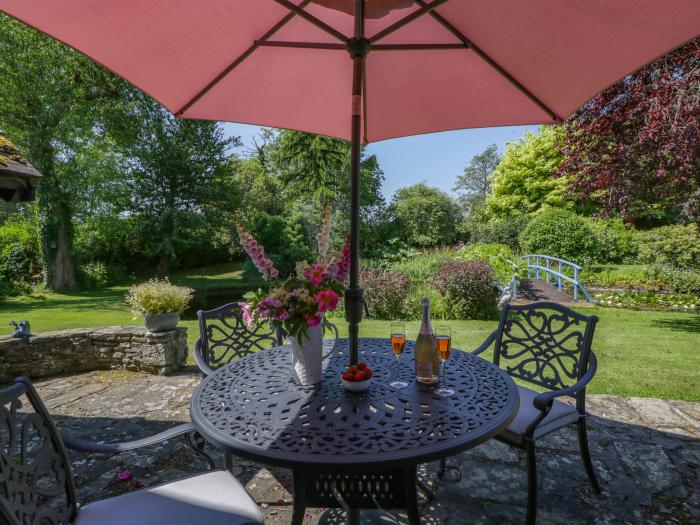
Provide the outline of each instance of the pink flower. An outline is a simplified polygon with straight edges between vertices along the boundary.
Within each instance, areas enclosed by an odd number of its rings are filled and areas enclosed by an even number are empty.
[[[341,253],[334,256],[325,271],[325,277],[330,279],[339,283],[344,283],[348,273],[350,264],[350,243],[348,238]]]
[[[278,321],[283,321],[287,320],[289,316],[289,312],[286,310],[283,310],[276,312],[274,316],[274,319]]]
[[[239,305],[242,311],[242,317],[248,329],[252,331],[253,325],[253,318],[251,308],[248,304],[244,302],[240,302]]]
[[[118,473],[117,478],[120,481],[124,481],[129,480],[132,476],[132,474],[131,470],[127,469]]]
[[[305,317],[306,323],[308,328],[313,328],[317,326],[321,323],[322,319],[322,317],[318,315],[314,314],[310,312],[306,312]]]
[[[321,313],[331,310],[335,309],[337,307],[339,300],[339,296],[335,291],[331,290],[322,290],[316,294],[315,299],[318,304],[318,312]]]
[[[324,279],[324,267],[317,263],[311,266],[304,271],[304,277],[308,279],[312,284],[318,286],[322,284]]]
[[[271,260],[265,257],[264,250],[255,240],[251,234],[239,223],[236,223],[236,227],[240,238],[241,244],[245,251],[251,259],[261,274],[264,279],[277,278],[279,274],[278,270],[274,266]]]

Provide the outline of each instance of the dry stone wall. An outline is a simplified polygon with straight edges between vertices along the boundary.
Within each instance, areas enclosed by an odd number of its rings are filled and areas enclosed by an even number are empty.
[[[32,335],[27,342],[7,336],[0,337],[0,382],[6,382],[18,376],[27,376],[31,378],[49,377],[63,374],[110,369],[121,369],[165,375],[175,372],[184,365],[188,352],[186,327],[162,333],[150,333],[141,327],[106,327],[48,332]]]

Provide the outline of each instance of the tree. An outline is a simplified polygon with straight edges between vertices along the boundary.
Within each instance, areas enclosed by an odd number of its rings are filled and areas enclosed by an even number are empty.
[[[491,191],[491,183],[490,178],[500,161],[500,156],[497,150],[496,144],[491,144],[481,153],[472,157],[469,163],[464,169],[464,173],[457,178],[453,191],[460,193],[459,200],[467,209],[472,210],[485,202]]]
[[[436,188],[430,187],[423,183],[397,190],[391,206],[397,223],[401,239],[411,245],[421,247],[429,247],[450,244],[455,240],[455,225],[459,217],[459,210],[455,202],[450,196]]]
[[[639,222],[667,222],[679,217],[697,220],[700,216],[700,37],[669,53],[625,78],[592,99],[567,121],[564,148],[566,158],[558,173],[569,178],[571,191],[608,214],[619,213],[625,220]]]
[[[333,217],[333,242],[341,247],[350,229],[350,145],[347,141],[295,131],[282,131],[273,138],[269,134],[262,137],[262,146],[257,147],[257,158],[277,174],[282,185],[288,214],[295,215],[300,208],[305,210],[304,229],[312,244],[319,226],[323,207],[329,203],[335,210]],[[361,155],[360,182],[360,237],[363,250],[374,248],[377,242],[383,242],[384,238],[376,237],[382,230],[386,213],[386,204],[381,192],[384,174],[375,155],[367,155],[363,147]]]
[[[43,175],[37,194],[40,216],[40,231],[45,283],[52,290],[71,290],[76,286],[71,251],[73,233],[71,220],[75,203],[74,192],[81,184],[81,176],[65,166],[100,132],[100,120],[105,102],[119,96],[121,82],[88,59],[59,43],[0,14],[0,126],[23,151],[28,159]]]
[[[271,158],[279,170],[282,181],[286,184],[293,185],[302,192],[311,194],[321,202],[329,202],[335,200],[342,189],[344,174],[349,171],[349,147],[347,143],[338,139],[302,132],[284,130],[277,136],[272,151]]]
[[[138,124],[133,131],[134,135],[123,145],[128,176],[129,198],[125,211],[140,218],[141,236],[147,240],[148,253],[158,259],[157,274],[165,277],[171,263],[179,258],[185,249],[194,244],[206,244],[206,237],[212,234],[211,216],[206,214],[209,208],[220,210],[227,206],[232,188],[221,175],[228,146],[238,143],[238,139],[226,139],[219,123],[177,119],[160,105],[144,97],[142,101],[133,107],[131,115]]]
[[[561,131],[559,127],[543,126],[538,134],[527,132],[524,137],[516,142],[509,142],[504,155],[492,175],[492,192],[487,201],[489,212],[497,217],[505,217],[532,213],[544,206],[557,207],[569,207],[574,204],[566,196],[566,179],[554,177],[563,159],[560,150]]]

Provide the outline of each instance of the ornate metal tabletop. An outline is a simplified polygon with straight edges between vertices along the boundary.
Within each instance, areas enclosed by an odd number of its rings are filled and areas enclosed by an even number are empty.
[[[325,362],[324,382],[314,387],[298,386],[292,378],[291,349],[285,346],[265,350],[242,358],[219,369],[203,381],[196,390],[191,401],[191,415],[193,423],[207,440],[228,452],[269,464],[291,467],[306,465],[352,466],[417,464],[452,455],[487,440],[505,428],[514,416],[518,406],[517,388],[508,375],[490,363],[469,353],[454,350],[447,365],[447,382],[457,391],[451,398],[442,398],[435,394],[434,389],[414,382],[414,342],[407,342],[398,370],[388,339],[364,339],[360,343],[360,356],[373,370],[372,386],[364,394],[344,391],[339,376],[348,360],[347,340],[339,338],[335,354]],[[412,384],[398,391],[387,384],[395,373]]]

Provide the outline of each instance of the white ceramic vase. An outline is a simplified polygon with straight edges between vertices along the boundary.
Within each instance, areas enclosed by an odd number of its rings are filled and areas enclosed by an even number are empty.
[[[289,336],[289,340],[291,344],[292,350],[293,367],[295,378],[300,385],[306,386],[310,386],[318,384],[322,381],[323,375],[322,363],[326,359],[334,352],[338,335],[337,327],[331,323],[325,321],[314,328],[308,328],[308,337],[301,336],[301,340],[293,336]],[[330,348],[324,355],[323,336],[326,328],[333,330],[335,337],[334,341],[328,341]]]

